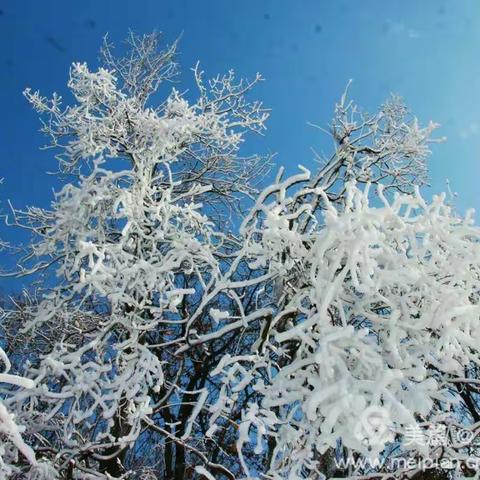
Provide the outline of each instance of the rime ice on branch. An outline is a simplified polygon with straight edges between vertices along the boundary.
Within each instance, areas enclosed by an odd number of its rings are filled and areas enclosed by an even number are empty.
[[[391,202],[386,199],[380,185],[378,195],[384,206],[374,207],[369,197],[369,186],[363,190],[347,182],[343,207],[339,208],[329,200],[323,189],[288,191],[294,182],[287,179],[268,191],[271,201],[259,203],[243,227],[246,259],[256,265],[262,265],[282,288],[272,309],[272,318],[264,328],[253,352],[249,355],[225,357],[215,372],[223,384],[221,397],[213,410],[215,422],[219,412],[227,416],[241,392],[251,390],[258,398],[243,411],[238,448],[241,461],[245,445],[256,437],[258,454],[269,448],[268,478],[305,478],[304,473],[321,474],[326,451],[344,449],[338,456],[358,454],[376,457],[385,449],[387,440],[394,441],[407,455],[433,458],[439,454],[438,445],[431,449],[419,445],[407,446],[402,443],[408,427],[457,426],[460,417],[456,408],[461,398],[454,385],[469,382],[465,377],[465,368],[480,364],[477,347],[480,340],[479,312],[480,248],[480,229],[473,225],[471,212],[464,218],[455,216],[439,195],[428,205],[419,193],[397,195]],[[391,433],[383,442],[371,444],[368,439],[358,435],[358,423],[364,412],[373,406],[386,411]],[[323,217],[307,231],[302,230],[302,218],[312,214],[297,198],[307,194],[322,197]],[[454,444],[442,456],[452,459],[462,458],[462,445]],[[478,424],[472,424],[472,437],[478,433]],[[248,477],[248,462],[243,460],[242,465]]]
[[[28,420],[32,430],[41,430],[45,424],[53,432],[42,439],[55,456],[60,472],[79,471],[86,475],[96,471],[100,475],[121,475],[127,471],[127,451],[134,450],[144,431],[165,428],[166,417],[192,418],[189,381],[193,358],[174,355],[176,345],[185,343],[185,327],[191,310],[213,290],[237,241],[231,233],[217,228],[229,224],[229,216],[236,213],[242,199],[254,195],[256,182],[268,167],[268,157],[241,157],[239,150],[247,132],[262,133],[268,113],[258,101],[249,102],[245,97],[261,77],[257,74],[253,81],[237,80],[232,71],[207,81],[197,64],[193,73],[200,96],[191,103],[174,87],[159,106],[153,106],[153,94],[176,74],[175,45],[159,53],[156,34],[139,37],[130,35],[126,57],[113,57],[111,45],[106,40],[103,50],[104,66],[95,71],[80,63],[73,64],[68,84],[75,102],[65,107],[57,94],[50,100],[28,89],[24,94],[43,118],[43,131],[50,139],[50,147],[56,148],[61,173],[74,176],[56,195],[51,210],[33,208],[13,211],[13,224],[32,230],[33,240],[17,274],[56,272],[55,287],[48,283],[31,304],[22,306],[21,330],[24,336],[48,338],[50,343],[36,351],[28,372],[38,385],[24,401],[39,413]],[[187,405],[177,413],[170,403]],[[179,437],[188,435],[186,422]],[[181,463],[178,445],[175,462]]]

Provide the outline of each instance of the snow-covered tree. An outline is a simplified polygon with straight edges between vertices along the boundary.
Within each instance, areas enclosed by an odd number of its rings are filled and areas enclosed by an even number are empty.
[[[32,380],[9,373],[11,368],[11,364],[7,356],[2,348],[0,348],[0,358],[4,367],[4,371],[0,375],[1,392],[4,400],[0,402],[0,479],[5,480],[13,477],[43,480],[53,479],[57,477],[55,470],[47,463],[38,461],[34,451],[23,439],[22,433],[26,428],[18,423],[14,413],[10,412],[8,406],[14,396],[11,389],[12,386],[19,387],[23,389],[32,389],[35,385]]]
[[[478,435],[478,423],[460,419],[458,408],[462,393],[456,386],[479,382],[467,376],[466,369],[479,366],[479,328],[480,228],[473,226],[471,212],[463,218],[454,215],[442,196],[437,197],[428,205],[419,193],[398,195],[391,201],[386,200],[380,184],[378,195],[384,204],[375,207],[369,198],[369,188],[360,189],[353,183],[347,183],[343,207],[336,208],[321,188],[312,193],[321,197],[325,210],[320,222],[314,218],[308,231],[301,231],[302,219],[311,215],[311,210],[296,200],[307,193],[309,189],[299,189],[290,195],[286,194],[294,182],[288,179],[269,192],[270,202],[259,203],[243,225],[247,258],[256,264],[266,265],[276,280],[283,277],[281,297],[288,299],[282,309],[272,308],[272,317],[250,355],[224,357],[215,373],[221,375],[224,386],[223,394],[212,412],[228,412],[240,392],[248,388],[257,393],[258,401],[251,402],[243,412],[237,444],[241,461],[243,447],[254,438],[258,453],[271,448],[266,478],[282,479],[321,478],[325,471],[325,452],[335,450],[338,458],[360,454],[372,460],[394,445],[398,455],[420,458],[458,460],[459,472],[467,461],[471,446],[457,439],[460,428],[469,433],[469,443]],[[445,444],[409,444],[409,431],[415,428],[426,434],[434,429],[446,431]],[[350,469],[349,475],[370,473],[365,469]],[[248,462],[242,460],[244,471],[249,472]]]
[[[269,159],[239,156],[239,148],[247,131],[262,132],[267,113],[258,102],[248,102],[244,96],[261,78],[258,74],[253,82],[236,81],[232,71],[205,83],[198,65],[193,72],[199,91],[199,99],[190,102],[174,88],[157,108],[146,101],[176,70],[174,46],[163,52],[157,52],[157,34],[139,38],[131,34],[127,56],[114,60],[111,45],[105,42],[103,53],[106,65],[93,72],[84,64],[73,64],[68,85],[74,97],[74,103],[64,108],[58,95],[49,100],[27,89],[26,96],[45,119],[43,129],[59,152],[60,172],[74,177],[57,194],[50,210],[34,208],[13,212],[15,224],[29,229],[35,234],[19,274],[55,271],[56,279],[47,278],[35,301],[23,308],[21,338],[41,345],[28,370],[36,385],[26,398],[30,427],[38,431],[48,424],[48,435],[42,440],[54,455],[60,471],[120,475],[128,471],[126,451],[142,456],[135,446],[150,427],[164,436],[165,469],[183,477],[182,445],[172,454],[169,436],[188,428],[185,421],[167,420],[171,416],[186,419],[194,412],[188,395],[196,396],[195,358],[175,355],[176,344],[185,342],[185,327],[190,311],[215,285],[237,242],[233,236],[217,227],[229,223],[229,215],[236,211],[242,196],[250,196]],[[214,322],[211,318],[202,328],[209,328]],[[184,405],[178,413],[175,404]],[[155,415],[161,419],[156,426]]]
[[[373,114],[363,112],[343,93],[329,130],[336,148],[313,174],[302,166],[299,174],[284,179],[283,171],[260,193],[255,189],[270,165],[268,158],[240,154],[246,132],[262,133],[268,113],[260,103],[245,98],[257,81],[236,80],[232,71],[207,82],[198,65],[193,69],[198,99],[168,86],[177,72],[175,45],[159,52],[158,35],[130,36],[126,56],[115,57],[112,45],[105,40],[100,69],[73,64],[68,85],[74,98],[66,107],[56,94],[50,100],[28,89],[26,96],[43,118],[43,128],[56,152],[63,186],[49,208],[13,209],[9,222],[32,233],[32,239],[14,275],[33,275],[32,289],[20,299],[10,302],[1,327],[14,374],[20,374],[29,388],[5,392],[5,404],[23,430],[22,448],[32,454],[7,458],[13,470],[53,472],[61,479],[225,479],[258,478],[295,480],[363,476],[414,476],[418,467],[392,469],[388,463],[373,464],[374,459],[458,459],[457,477],[468,472],[468,461],[479,456],[471,440],[478,434],[480,414],[477,410],[479,319],[479,229],[473,225],[472,214],[459,218],[441,195],[426,203],[418,189],[426,182],[428,149],[435,123],[422,128],[397,97],[392,97]],[[413,428],[422,435],[435,429],[448,432],[448,445],[412,445],[407,440]],[[371,464],[346,464],[351,459],[371,459]],[[468,442],[457,439],[459,431],[470,434]]]

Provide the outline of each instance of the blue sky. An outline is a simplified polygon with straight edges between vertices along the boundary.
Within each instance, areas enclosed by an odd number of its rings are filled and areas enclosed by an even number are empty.
[[[259,70],[266,79],[254,94],[273,110],[265,138],[253,141],[249,148],[264,152],[277,152],[276,162],[292,172],[299,163],[314,168],[310,147],[326,151],[328,144],[318,131],[307,126],[308,122],[324,125],[329,121],[333,106],[350,78],[354,80],[351,92],[353,98],[368,110],[373,110],[392,92],[400,94],[422,122],[433,120],[443,125],[438,135],[448,137],[447,143],[435,147],[430,166],[432,192],[444,191],[446,177],[459,195],[457,203],[460,210],[480,206],[477,190],[480,150],[480,55],[480,2],[476,0],[328,0],[244,0],[235,2],[226,0],[153,0],[149,1],[101,0],[63,1],[55,0],[0,0],[0,103],[2,110],[0,136],[1,176],[6,179],[0,195],[18,206],[31,204],[47,206],[52,197],[53,179],[44,172],[56,168],[52,152],[37,150],[45,142],[38,132],[38,120],[21,94],[25,87],[40,89],[44,94],[65,93],[69,66],[72,61],[85,61],[95,66],[102,36],[108,32],[112,40],[121,41],[130,27],[138,33],[160,30],[170,42],[182,33],[180,48],[183,78],[189,86],[190,69],[199,59],[207,75],[215,75],[233,67],[239,75],[251,77]],[[0,235],[8,236],[3,226]]]

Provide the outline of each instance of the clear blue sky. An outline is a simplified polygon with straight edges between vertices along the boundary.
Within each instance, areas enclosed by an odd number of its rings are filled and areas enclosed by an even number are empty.
[[[2,108],[0,136],[1,176],[6,178],[0,194],[20,207],[26,204],[48,205],[54,183],[44,172],[55,168],[52,153],[37,151],[44,141],[38,132],[39,122],[20,92],[28,86],[48,94],[54,91],[65,95],[69,64],[73,61],[85,61],[94,66],[102,36],[108,32],[113,40],[120,41],[130,28],[141,34],[156,29],[164,32],[166,41],[172,41],[183,32],[180,48],[184,80],[190,76],[189,68],[200,60],[207,74],[212,75],[233,68],[242,76],[253,76],[258,70],[267,78],[255,93],[272,111],[266,138],[253,143],[251,148],[278,153],[275,161],[293,171],[298,163],[313,167],[311,148],[326,144],[317,131],[307,126],[307,121],[326,125],[336,100],[350,77],[354,79],[352,95],[363,106],[372,111],[392,92],[400,94],[422,122],[433,120],[443,124],[439,134],[448,137],[448,143],[436,147],[430,167],[432,191],[444,190],[446,177],[460,195],[457,203],[460,209],[480,206],[477,190],[480,150],[480,54],[480,2],[476,0],[316,0],[244,0],[238,1],[220,0],[135,0],[68,0],[0,0],[0,104]],[[1,226],[0,235],[6,236],[5,229]]]

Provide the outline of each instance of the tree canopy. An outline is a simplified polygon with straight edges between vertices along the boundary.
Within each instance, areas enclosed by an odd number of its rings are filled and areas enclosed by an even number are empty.
[[[427,182],[429,147],[436,124],[421,125],[397,96],[390,97],[373,115],[362,110],[343,92],[327,130],[335,145],[329,157],[319,159],[316,169],[299,166],[299,173],[287,177],[282,168],[270,176],[271,157],[242,155],[242,146],[250,133],[263,134],[270,111],[249,96],[261,75],[251,80],[236,79],[233,70],[207,81],[199,65],[193,68],[198,97],[182,94],[177,85],[176,43],[162,50],[158,33],[138,36],[131,33],[123,55],[105,38],[98,70],[81,63],[73,63],[68,84],[73,97],[68,101],[27,89],[24,94],[42,118],[42,129],[56,155],[63,184],[48,208],[11,209],[6,222],[29,232],[31,240],[23,249],[11,246],[19,267],[2,274],[32,277],[32,289],[4,302],[1,322],[4,347],[0,355],[6,371],[0,375],[0,478],[61,479],[258,479],[287,480],[341,478],[462,478],[473,476],[479,456],[475,441],[480,429],[480,411],[478,406],[480,247],[480,229],[474,224],[472,211],[460,217],[443,194],[426,201],[419,189]]]

